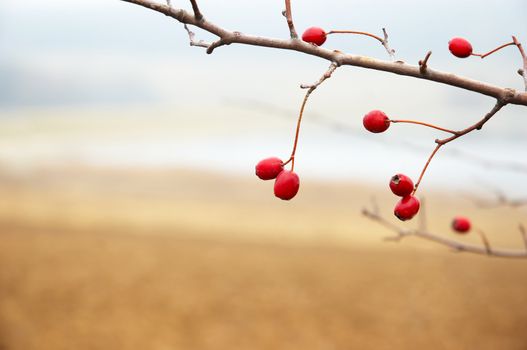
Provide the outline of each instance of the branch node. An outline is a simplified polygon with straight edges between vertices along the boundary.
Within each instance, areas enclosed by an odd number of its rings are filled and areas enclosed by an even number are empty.
[[[430,57],[432,53],[432,51],[428,51],[424,59],[419,61],[420,70],[421,74],[425,74],[427,70],[427,64]]]

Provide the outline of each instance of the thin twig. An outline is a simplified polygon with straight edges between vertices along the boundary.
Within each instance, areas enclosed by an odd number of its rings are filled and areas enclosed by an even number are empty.
[[[290,38],[293,39],[297,39],[298,35],[296,31],[292,17],[292,13],[290,0],[285,0],[285,10],[283,14],[286,18],[290,33]]]
[[[527,258],[527,237],[526,240],[526,249],[518,250],[510,249],[488,248],[491,246],[480,246],[462,243],[430,232],[426,230],[416,229],[418,230],[409,230],[393,224],[381,216],[367,209],[363,209],[362,213],[368,218],[378,223],[396,233],[396,237],[392,237],[388,240],[399,241],[410,236],[428,240],[453,249],[459,252],[466,252],[486,255],[498,257],[513,258]]]
[[[522,45],[515,36],[512,36],[513,41],[514,43],[518,48],[522,57],[523,64],[523,68],[518,71],[523,78],[524,79],[525,91],[527,91],[527,55]]]
[[[299,40],[277,39],[243,34],[237,35],[205,19],[197,20],[195,16],[182,9],[177,10],[151,0],[121,0],[121,1],[135,4],[155,11],[171,17],[180,22],[193,25],[219,37],[229,44],[234,43],[297,51],[309,55],[316,56],[341,65],[347,65],[383,71],[432,81],[493,97],[499,100],[507,97],[507,103],[527,106],[527,93],[500,87],[445,72],[428,69],[426,75],[422,74],[419,66],[413,66],[405,63],[385,61],[358,55],[345,54],[339,51],[331,50],[309,44]]]
[[[527,231],[524,225],[522,224],[520,224],[519,227],[520,232],[522,236],[526,251],[527,253]]]
[[[194,46],[198,47],[209,48],[211,44],[208,43],[202,40],[196,41],[195,38],[195,33],[191,31],[187,25],[188,24],[184,24],[184,27],[188,34],[190,43],[190,46]]]
[[[481,230],[477,229],[476,231],[480,237],[484,245],[488,255],[492,255],[492,251],[490,243],[484,232]]]
[[[432,51],[428,51],[424,59],[419,61],[418,63],[420,67],[420,70],[422,74],[425,74],[427,69],[427,64],[430,57],[432,53]]]

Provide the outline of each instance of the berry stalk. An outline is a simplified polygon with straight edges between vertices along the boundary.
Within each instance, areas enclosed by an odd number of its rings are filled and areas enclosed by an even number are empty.
[[[457,133],[456,131],[444,128],[431,124],[423,122],[410,120],[390,120],[391,123],[404,123],[415,124],[424,126],[442,131],[453,134],[453,135],[457,135]]]

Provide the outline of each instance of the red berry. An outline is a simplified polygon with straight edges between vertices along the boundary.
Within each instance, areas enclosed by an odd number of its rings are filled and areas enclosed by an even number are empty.
[[[472,45],[466,39],[457,37],[452,39],[449,42],[449,49],[451,53],[455,56],[460,58],[464,58],[468,57],[472,54],[473,50]]]
[[[260,161],[256,166],[255,169],[256,174],[260,179],[265,180],[275,179],[283,170],[283,164],[282,160],[276,157],[271,157]]]
[[[394,211],[395,216],[399,218],[400,220],[404,221],[412,219],[418,212],[420,207],[420,202],[415,196],[409,195],[402,198],[396,205]]]
[[[469,219],[465,217],[458,216],[453,219],[452,224],[452,229],[459,233],[467,233],[470,229],[471,227],[471,223]]]
[[[389,128],[390,124],[390,120],[385,113],[379,110],[373,110],[366,114],[363,119],[363,124],[365,128],[369,131],[373,133],[380,133],[385,131]]]
[[[289,200],[293,198],[297,193],[299,189],[299,178],[297,174],[291,171],[283,170],[277,177],[275,181],[274,188],[274,192],[275,196],[283,200]]]
[[[318,46],[321,46],[326,40],[326,33],[322,28],[316,27],[310,27],[303,33],[302,38],[303,41],[314,44]]]
[[[403,174],[395,174],[391,179],[389,185],[392,192],[396,195],[401,197],[405,197],[411,194],[414,189],[414,185],[412,180],[407,176]]]

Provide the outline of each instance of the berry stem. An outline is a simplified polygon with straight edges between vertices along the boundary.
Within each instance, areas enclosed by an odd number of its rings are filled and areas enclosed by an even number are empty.
[[[449,133],[450,133],[457,136],[458,132],[448,129],[444,128],[431,124],[426,123],[424,122],[409,120],[390,120],[391,123],[407,123],[420,125],[432,128]]]
[[[415,195],[425,173],[431,161],[440,148],[441,148],[442,144],[437,144],[435,148],[429,157],[425,165],[422,170],[417,182],[416,182],[412,195]]]
[[[327,79],[329,79],[337,68],[339,64],[332,62],[329,68],[319,80],[315,83],[311,85],[301,85],[301,88],[307,89],[306,93],[302,102],[297,122],[293,147],[290,157],[285,163],[284,161],[284,166],[291,162],[291,171],[294,171],[295,160],[295,156],[298,143],[299,136],[301,123],[306,104],[311,93]]]
[[[334,30],[330,31],[325,35],[334,34],[356,34],[361,35],[368,36],[377,40],[381,43],[381,44],[386,50],[392,60],[394,59],[395,51],[394,49],[390,48],[388,41],[388,34],[385,28],[382,28],[384,38],[382,38],[376,35],[366,32],[359,31],[345,30]]]
[[[327,33],[327,35],[334,34],[355,34],[368,36],[373,38],[384,44],[384,39],[376,35],[366,32],[359,31],[343,30],[332,30]]]
[[[514,41],[513,42],[507,43],[500,46],[484,54],[480,54],[474,53],[470,54],[473,56],[477,56],[482,58],[482,59],[504,48],[508,46],[517,45]]]

